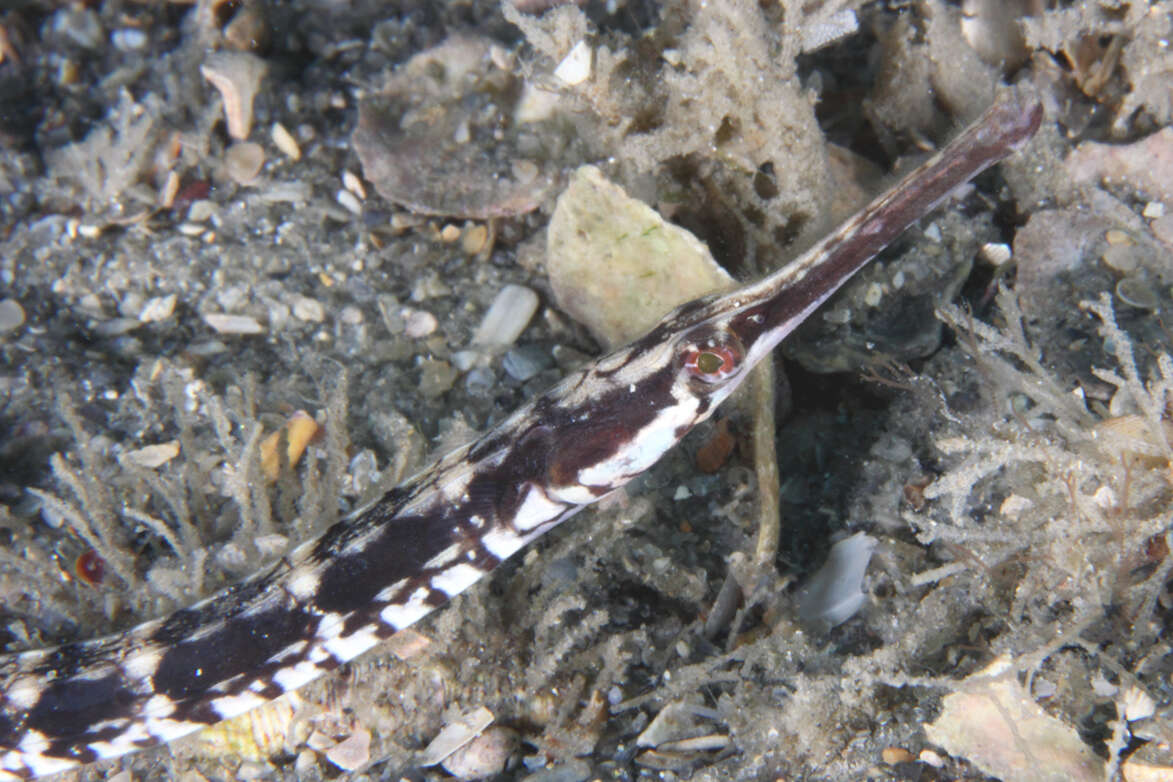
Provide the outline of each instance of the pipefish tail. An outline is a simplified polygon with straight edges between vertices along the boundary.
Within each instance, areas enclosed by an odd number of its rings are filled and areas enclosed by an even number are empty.
[[[702,298],[678,307],[641,338],[578,369],[467,446],[457,449],[260,573],[200,603],[116,636],[0,657],[0,778],[30,778],[169,741],[246,711],[301,686],[357,656],[446,603],[534,539],[649,468],[736,389],[749,370],[875,254],[958,186],[1022,146],[1040,126],[1043,109],[1033,101],[1010,99],[999,102],[937,154],[785,268],[735,292]]]

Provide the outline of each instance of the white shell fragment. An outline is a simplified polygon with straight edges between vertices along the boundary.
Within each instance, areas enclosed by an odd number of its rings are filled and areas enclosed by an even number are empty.
[[[700,726],[699,717],[709,716],[706,709],[697,705],[681,701],[673,701],[663,707],[636,739],[636,747],[658,747],[668,742],[679,741],[696,736],[705,732]]]
[[[176,440],[165,443],[150,445],[137,449],[124,452],[119,459],[120,463],[132,465],[148,469],[157,468],[165,464],[177,456],[180,450],[180,443]]]
[[[439,764],[462,747],[471,742],[494,722],[495,717],[490,710],[482,706],[458,720],[445,726],[424,750],[419,765],[426,767]]]
[[[924,732],[931,743],[943,748],[951,755],[966,758],[986,774],[1011,782],[1091,782],[1105,779],[1105,764],[1070,725],[1046,712],[1019,682],[1008,658],[1002,657],[957,685],[956,690],[942,699],[940,716],[933,722],[923,725]]]
[[[351,735],[325,752],[326,757],[331,763],[345,771],[354,771],[366,765],[370,760],[370,750],[371,736],[370,732],[362,728],[357,728]]]
[[[570,86],[575,86],[584,82],[590,78],[592,67],[592,50],[584,39],[577,43],[554,70],[554,76],[564,84]]]
[[[518,747],[518,737],[516,732],[503,726],[492,726],[472,741],[459,749],[442,762],[442,767],[457,778],[469,780],[486,778],[504,771],[510,759]]]
[[[538,309],[539,301],[537,294],[529,288],[514,284],[508,284],[500,290],[486,313],[473,338],[474,344],[493,349],[502,349],[514,343],[526,327]]]
[[[267,70],[266,62],[253,54],[221,51],[211,54],[200,69],[201,73],[220,93],[223,100],[228,132],[231,137],[238,140],[246,140],[251,130],[253,115],[253,102]]]
[[[877,544],[876,540],[862,533],[858,533],[833,545],[824,564],[809,580],[799,592],[799,616],[808,624],[829,629],[845,621],[855,614],[864,603],[866,596],[861,589],[863,579],[872,554]]]
[[[263,333],[265,328],[254,318],[248,316],[213,313],[203,314],[203,321],[220,334],[234,334],[251,335]]]

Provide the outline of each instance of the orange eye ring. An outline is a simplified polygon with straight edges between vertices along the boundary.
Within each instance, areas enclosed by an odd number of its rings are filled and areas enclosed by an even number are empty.
[[[693,347],[685,354],[684,367],[691,377],[710,383],[720,382],[736,373],[740,367],[742,357],[740,352],[728,345],[710,345],[702,347],[697,346]]]

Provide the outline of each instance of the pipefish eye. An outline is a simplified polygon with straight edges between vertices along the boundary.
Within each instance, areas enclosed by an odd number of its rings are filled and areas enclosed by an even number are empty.
[[[744,359],[744,352],[740,344],[736,339],[726,337],[706,339],[702,341],[689,343],[683,353],[683,369],[690,377],[707,384],[715,384],[733,376],[739,371]]]

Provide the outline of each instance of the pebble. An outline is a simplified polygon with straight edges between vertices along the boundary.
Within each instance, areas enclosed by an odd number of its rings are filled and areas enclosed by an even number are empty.
[[[881,756],[885,764],[893,765],[913,762],[914,757],[907,749],[900,747],[886,747],[881,751]]]
[[[462,235],[461,241],[464,252],[470,255],[476,255],[484,251],[489,243],[489,231],[486,225],[482,224],[478,224],[468,228]]]
[[[146,46],[148,40],[146,35],[143,31],[132,28],[115,30],[111,35],[111,43],[117,49],[124,52],[136,52],[142,49]]]
[[[434,333],[438,327],[438,321],[435,316],[425,310],[406,308],[403,313],[404,321],[404,332],[409,338],[418,339]]]
[[[351,192],[341,188],[336,194],[335,199],[341,206],[349,212],[356,215],[362,215],[362,205],[358,198]]]
[[[422,396],[429,399],[436,398],[451,388],[457,377],[458,373],[448,362],[439,359],[425,358],[418,362],[421,370],[419,385],[419,390]]]
[[[204,322],[220,334],[238,334],[247,335],[264,333],[264,327],[254,318],[247,316],[216,313],[206,313],[203,317]]]
[[[501,289],[483,318],[473,338],[473,343],[479,345],[495,349],[501,349],[513,344],[524,330],[538,309],[539,301],[537,294],[529,288],[514,284],[508,284]]]
[[[151,298],[141,308],[138,315],[139,321],[143,323],[159,322],[168,319],[173,313],[175,309],[177,298],[175,294],[171,294],[164,296]]]
[[[509,376],[523,383],[553,365],[553,360],[547,352],[538,346],[528,345],[510,349],[503,358],[502,367]]]
[[[192,202],[187,215],[187,221],[195,223],[199,223],[209,220],[215,213],[215,204],[211,201],[207,199],[199,199]]]
[[[476,350],[468,349],[453,352],[451,356],[451,361],[458,371],[463,372],[467,372],[480,364],[484,364],[484,357],[482,353]]]
[[[300,296],[295,299],[292,309],[293,314],[297,319],[305,322],[320,323],[325,320],[325,310],[322,304],[316,300],[308,297]]]
[[[271,137],[276,147],[285,155],[292,160],[296,161],[301,158],[301,149],[296,140],[288,130],[281,123],[275,122],[271,129]]]
[[[355,195],[359,199],[366,200],[366,192],[361,180],[357,175],[348,170],[344,170],[342,176],[342,180],[344,188]]]
[[[0,301],[0,334],[8,333],[20,327],[25,321],[25,313],[20,303],[13,299],[4,299]]]
[[[226,171],[231,179],[241,185],[247,185],[255,182],[265,162],[265,157],[263,149],[260,145],[252,142],[238,142],[229,147],[225,153],[224,162]]]

